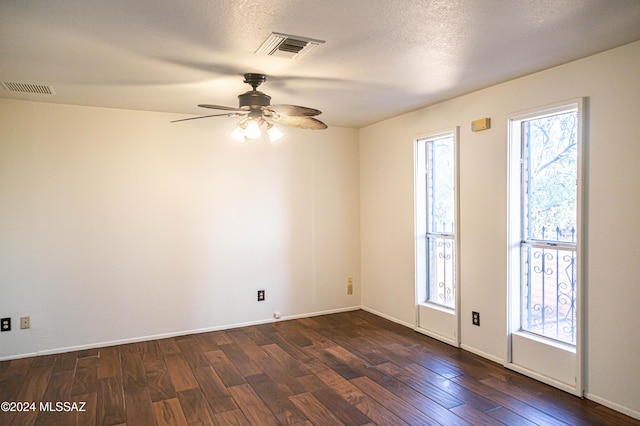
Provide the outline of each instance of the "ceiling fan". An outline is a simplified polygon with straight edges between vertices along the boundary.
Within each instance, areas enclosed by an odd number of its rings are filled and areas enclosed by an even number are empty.
[[[289,126],[305,129],[319,130],[326,129],[328,125],[313,117],[322,114],[320,110],[295,105],[281,104],[270,105],[271,97],[256,89],[266,81],[266,76],[262,74],[246,73],[244,77],[244,82],[252,86],[252,90],[239,95],[239,108],[207,104],[198,104],[199,107],[225,111],[224,113],[208,115],[171,121],[171,123],[219,116],[234,117],[243,117],[239,122],[231,135],[237,141],[244,142],[245,138],[256,139],[261,136],[260,127],[266,124],[268,136],[272,142],[282,137],[282,133],[275,127],[273,122]]]

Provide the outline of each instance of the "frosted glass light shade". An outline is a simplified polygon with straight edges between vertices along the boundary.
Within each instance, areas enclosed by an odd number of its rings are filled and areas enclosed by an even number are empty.
[[[267,129],[267,133],[271,143],[275,142],[280,139],[283,135],[283,133],[274,125],[269,125]]]
[[[244,131],[244,136],[247,138],[252,139],[256,139],[260,137],[261,133],[259,125],[257,121],[251,118],[248,122]]]
[[[245,133],[244,128],[243,130],[239,123],[232,132],[231,137],[238,142],[245,142]]]

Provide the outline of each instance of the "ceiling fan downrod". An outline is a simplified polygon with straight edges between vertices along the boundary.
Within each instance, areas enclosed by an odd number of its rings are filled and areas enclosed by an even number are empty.
[[[269,106],[270,104],[271,97],[260,91],[256,90],[259,85],[266,81],[266,76],[262,74],[255,74],[249,73],[244,75],[244,82],[251,85],[253,89],[242,94],[238,95],[240,109],[248,109],[257,113],[256,115],[261,115],[262,107]]]
[[[248,73],[244,75],[244,83],[251,85],[254,91],[263,83],[266,81],[266,75],[262,74]]]

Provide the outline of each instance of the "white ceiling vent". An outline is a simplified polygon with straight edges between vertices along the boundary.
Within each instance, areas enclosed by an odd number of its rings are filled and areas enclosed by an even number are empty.
[[[289,35],[278,33],[272,33],[255,52],[256,55],[279,56],[294,59],[300,59],[311,50],[320,44],[326,43],[325,41],[296,36]]]
[[[38,84],[25,83],[9,82],[1,82],[4,89],[10,92],[19,93],[41,94],[44,95],[55,95],[53,88],[49,86]]]

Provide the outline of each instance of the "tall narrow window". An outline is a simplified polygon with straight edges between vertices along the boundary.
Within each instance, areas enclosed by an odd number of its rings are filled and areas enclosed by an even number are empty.
[[[426,179],[427,261],[427,301],[451,309],[455,308],[456,279],[455,272],[455,197],[454,138],[452,133],[432,139],[426,140]]]
[[[521,169],[520,224],[521,229],[520,258],[520,326],[522,330],[575,346],[577,329],[576,308],[577,287],[576,282],[577,260],[576,256],[578,173],[578,108],[568,108],[563,110],[531,117],[520,121]]]

